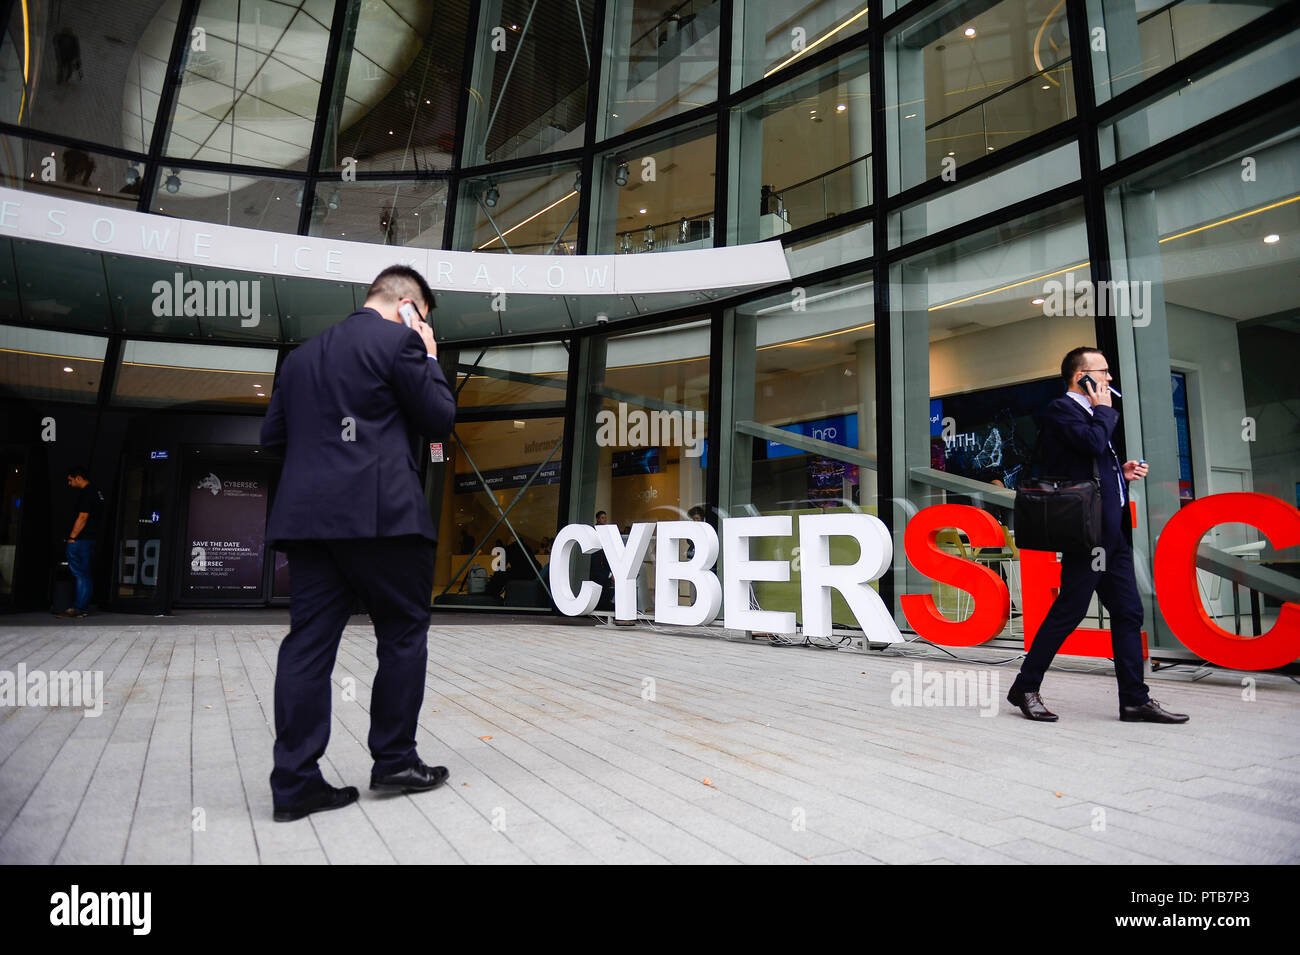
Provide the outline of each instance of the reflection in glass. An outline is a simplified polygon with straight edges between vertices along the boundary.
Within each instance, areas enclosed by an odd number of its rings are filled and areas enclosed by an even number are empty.
[[[314,196],[309,234],[369,243],[441,249],[445,217],[447,185],[444,180],[410,182],[394,181],[318,182]]]
[[[574,162],[492,176],[461,180],[454,248],[459,250],[501,253],[524,253],[537,255],[574,253],[577,249],[578,229],[577,215],[580,199],[579,165]]]
[[[331,170],[369,172],[446,170],[451,167],[456,138],[456,115],[463,59],[466,54],[469,2],[436,2],[432,0],[405,0],[401,3],[350,3],[335,77],[321,166]]]
[[[1074,98],[1065,5],[1054,0],[1007,0],[985,8],[952,0],[937,5],[930,15],[886,37],[886,73],[890,75],[888,115],[896,155],[891,158],[890,188],[893,193],[946,173],[951,180],[960,166],[1074,116]]]
[[[107,339],[71,333],[0,325],[0,394],[8,398],[43,399],[88,403],[96,402],[102,377],[104,357],[107,349]]]
[[[194,38],[186,48],[182,75],[164,152],[170,157],[289,169],[304,169],[316,116],[323,65],[330,36],[329,4],[290,5],[272,0],[244,0],[233,4],[224,0],[201,0],[194,24]]]
[[[606,50],[610,52],[604,67],[606,79],[601,138],[607,138],[715,101],[717,97],[717,78],[721,7],[719,0],[614,0],[612,13],[607,13],[608,27]]]
[[[865,206],[871,203],[869,158],[871,153],[869,80],[865,55],[858,55],[763,94],[732,111],[732,199],[734,203],[729,238],[731,244],[758,241]]]
[[[1087,4],[1090,23],[1105,32],[1109,42],[1091,47],[1098,101],[1106,100],[1183,59],[1280,5],[1280,0],[1256,0],[1246,3],[1199,3],[1187,0],[1140,6],[1133,0],[1090,0]]]
[[[284,233],[296,233],[305,189],[301,182],[259,178],[168,165],[159,172],[150,211],[172,217]],[[318,202],[317,215],[323,210]]]
[[[9,5],[8,25],[0,42],[0,119],[13,124],[143,153],[148,152],[181,0],[118,0],[111,4],[77,3],[39,3],[27,1]]]
[[[1115,275],[1146,290],[1143,313],[1134,315],[1132,332],[1119,338],[1137,371],[1143,454],[1152,470],[1144,484],[1142,529],[1152,547],[1170,519],[1192,500],[1216,494],[1250,491],[1300,505],[1300,433],[1295,426],[1300,405],[1300,378],[1295,373],[1295,356],[1300,353],[1299,298],[1294,276],[1300,274],[1300,193],[1283,177],[1241,182],[1242,160],[1249,156],[1264,169],[1300,169],[1300,129],[1293,127],[1262,142],[1211,145],[1193,160],[1181,155],[1109,190],[1108,204],[1126,225],[1110,237]],[[1296,599],[1274,588],[1254,592],[1203,567],[1197,572],[1200,596],[1207,613],[1223,629],[1250,637],[1273,626],[1281,599]],[[1300,548],[1277,548],[1249,524],[1220,524],[1207,532],[1202,543],[1249,567],[1262,565],[1296,577]],[[1175,645],[1161,621],[1162,643]],[[1250,609],[1253,600],[1258,608],[1258,629]]]
[[[867,29],[867,4],[858,0],[737,0],[734,4],[733,89],[739,89],[789,66],[799,64],[810,54]]]
[[[595,242],[591,252],[641,253],[712,247],[714,243],[714,171],[716,163],[716,139],[711,125],[628,146],[596,158]]]
[[[72,147],[64,147],[11,136],[0,136],[0,185],[13,189],[40,192],[78,201],[134,209],[138,200],[143,164]]]
[[[261,413],[269,403],[277,357],[274,349],[159,342],[128,341],[123,344],[123,353],[114,388],[113,402],[118,405],[153,407],[220,407]]]
[[[485,349],[481,354],[476,350],[462,350],[458,356],[458,406],[462,408],[493,406],[563,405],[566,396],[568,361],[568,349],[561,343],[543,343]]]
[[[904,368],[901,402],[892,407],[896,432],[902,431],[903,452],[894,462],[894,486],[909,504],[894,510],[896,593],[929,593],[949,619],[965,619],[973,604],[960,592],[916,573],[903,556],[902,533],[911,509],[942,503],[972,504],[989,512],[1005,527],[1005,546],[978,552],[956,531],[940,536],[939,545],[949,552],[1000,566],[1012,592],[1012,634],[1019,626],[1019,578],[1011,516],[1012,492],[1029,466],[1037,433],[1034,417],[1064,390],[1058,373],[1063,355],[1080,344],[1096,340],[1092,319],[1065,313],[1052,283],[1080,285],[1091,280],[1083,215],[1079,204],[1069,204],[987,230],[901,262],[891,269],[895,366]]]
[[[796,302],[788,295],[772,296],[735,309],[733,428],[729,512],[792,516],[795,539],[754,541],[750,555],[757,559],[789,560],[797,541],[798,514],[877,513],[875,414],[875,345],[872,286],[869,273],[806,289],[805,297]],[[754,596],[764,609],[801,613],[801,575],[795,563],[788,582],[754,583]],[[831,541],[832,561],[851,564],[857,558],[856,546],[845,537]],[[833,621],[838,625],[857,626],[847,606],[837,597],[833,599]]]
[[[464,165],[473,166],[583,146],[592,43],[599,42],[593,31],[594,0],[583,0],[539,5],[533,0],[505,0],[484,7],[474,48],[477,59],[468,108]]]

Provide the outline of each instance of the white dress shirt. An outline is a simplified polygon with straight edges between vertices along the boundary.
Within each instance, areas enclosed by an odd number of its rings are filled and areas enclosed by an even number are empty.
[[[1108,449],[1117,466],[1118,474],[1118,481],[1121,505],[1127,504],[1127,489],[1122,466],[1112,445],[1108,441]],[[1074,391],[1067,391],[1066,394],[1082,407],[1090,416],[1094,416],[1094,409],[1087,397]]]

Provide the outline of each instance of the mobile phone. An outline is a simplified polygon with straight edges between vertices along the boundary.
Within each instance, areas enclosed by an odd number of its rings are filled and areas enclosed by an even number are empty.
[[[1089,386],[1091,386],[1092,390],[1099,390],[1099,386],[1089,375],[1085,374],[1080,377],[1079,382],[1085,389],[1085,391],[1089,390]]]
[[[403,301],[398,308],[398,313],[408,328],[415,329],[417,320],[419,322],[419,315],[413,304],[409,301]]]

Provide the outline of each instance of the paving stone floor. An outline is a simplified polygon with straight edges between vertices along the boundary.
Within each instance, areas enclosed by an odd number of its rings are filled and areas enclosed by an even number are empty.
[[[1300,685],[1276,674],[1257,675],[1254,700],[1243,699],[1242,674],[1165,670],[1149,678],[1155,698],[1193,717],[1184,727],[1120,723],[1109,666],[1075,659],[1071,671],[1052,671],[1042,692],[1062,722],[1032,725],[1002,700],[1017,665],[960,662],[916,645],[896,654],[772,647],[762,642],[678,632],[517,622],[433,626],[419,739],[422,758],[451,768],[450,784],[427,794],[383,796],[368,793],[368,703],[375,662],[373,633],[364,622],[348,626],[339,652],[331,743],[322,767],[329,782],[361,788],[359,804],[289,824],[272,823],[270,790],[273,680],[281,623],[140,625],[120,620],[33,627],[0,620],[0,671],[98,670],[103,672],[104,708],[97,718],[70,707],[0,705],[0,863],[1289,863],[1300,861]],[[973,706],[894,705],[920,672],[964,672],[998,687],[995,717]],[[991,662],[1009,655],[980,648],[959,655]]]

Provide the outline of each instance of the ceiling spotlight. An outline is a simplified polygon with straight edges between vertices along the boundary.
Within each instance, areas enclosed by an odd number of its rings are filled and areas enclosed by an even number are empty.
[[[964,35],[968,38],[972,38],[976,35],[976,31],[974,27],[967,27],[964,31]]]
[[[836,106],[837,112],[844,112],[847,108],[846,104],[841,103]]]
[[[629,180],[629,171],[627,163],[621,163],[616,171],[615,180],[616,184],[620,187],[626,186]]]
[[[499,192],[493,180],[488,180],[488,188],[484,196],[484,203],[487,207],[492,208],[496,207],[499,201]]]
[[[986,147],[986,151],[993,151],[994,147],[990,145]]]
[[[1280,234],[1270,234],[1265,236],[1263,240],[1266,244],[1274,244],[1280,241]]]
[[[1044,304],[1045,298],[1039,297],[1032,300],[1030,304],[1037,306]]]
[[[62,370],[66,373],[71,373],[75,370],[70,366],[65,366]]]
[[[915,118],[917,114],[913,113],[914,114],[908,114],[903,118],[908,119]]]
[[[1051,88],[1050,84],[1042,84],[1040,88],[1045,91],[1049,91]]]
[[[643,207],[639,209],[639,213],[642,214],[646,214],[648,209]]]
[[[951,157],[955,156],[955,152],[953,151],[949,151],[947,155]]]
[[[174,194],[178,192],[181,186],[181,181],[179,177],[179,169],[172,168],[164,183],[165,188],[168,193]]]

